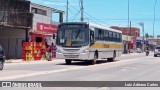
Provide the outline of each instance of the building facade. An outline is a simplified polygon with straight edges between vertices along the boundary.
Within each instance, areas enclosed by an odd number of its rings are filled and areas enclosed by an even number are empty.
[[[30,34],[30,41],[38,42],[42,42],[47,41],[48,44],[51,45],[51,43],[55,43],[54,41],[53,34],[55,34],[54,36],[56,36],[56,30],[57,32],[58,24],[61,22],[63,22],[63,15],[64,11],[59,10],[52,8],[36,4],[32,3],[31,2],[30,8],[30,12],[33,13],[33,24],[29,34]],[[55,18],[52,17],[54,13],[58,13],[59,15],[60,16],[56,18],[57,19],[58,18],[59,20],[58,22],[54,21],[55,19]]]
[[[55,40],[52,39],[53,34],[56,32],[58,23],[62,22],[63,20],[63,11],[36,4],[34,4],[27,0],[0,0],[0,43],[3,47],[5,51],[6,58],[9,59],[21,58],[22,56],[22,42],[25,41],[35,41],[40,42],[45,40],[51,43]],[[58,13],[59,15],[58,20],[59,18],[59,21],[55,22],[54,20],[58,19],[57,18],[53,18],[52,16],[54,13]]]
[[[27,40],[28,34],[29,33],[27,33],[32,26],[32,20],[33,14],[29,12],[30,6],[30,1],[24,0],[0,0],[0,43],[4,49],[5,51],[6,58],[10,59],[15,58],[21,58],[22,53],[22,49],[21,44],[22,46],[22,41],[23,41]]]

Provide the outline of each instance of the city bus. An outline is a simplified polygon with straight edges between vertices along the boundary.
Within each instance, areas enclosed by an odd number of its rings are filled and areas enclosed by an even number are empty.
[[[100,25],[92,24],[93,23],[79,22],[67,22],[65,23],[61,23],[58,27],[56,41],[56,46],[57,50],[56,51],[56,58],[59,59],[65,59],[66,64],[71,64],[72,61],[83,61],[90,60],[92,64],[96,64],[96,60],[101,59],[107,59],[110,61],[114,61],[116,57],[120,56],[122,53],[122,32],[117,30],[111,29],[111,28]]]

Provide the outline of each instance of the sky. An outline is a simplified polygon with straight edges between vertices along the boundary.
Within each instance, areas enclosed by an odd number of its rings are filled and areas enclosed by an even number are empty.
[[[155,2],[156,0],[129,0],[129,10],[128,7],[128,0],[84,0],[84,21],[93,23],[106,25],[109,26],[113,26],[128,27],[128,10],[129,12],[129,21],[131,21],[131,26],[134,27],[140,28],[141,32],[141,36],[143,35],[142,32],[142,27],[138,24],[142,22],[144,23],[144,33],[148,33],[149,35],[153,35],[153,30],[154,12],[154,6],[155,8],[155,19],[154,30],[155,36],[160,35],[160,0],[157,0],[156,5],[155,6]],[[68,0],[30,0],[31,2],[54,8],[61,10],[66,11],[66,1]],[[69,21],[80,21],[80,6],[79,1],[81,0],[69,0]],[[55,16],[55,19],[57,17],[56,13],[55,15],[53,13],[53,21]],[[64,22],[66,19],[66,13],[64,16]]]

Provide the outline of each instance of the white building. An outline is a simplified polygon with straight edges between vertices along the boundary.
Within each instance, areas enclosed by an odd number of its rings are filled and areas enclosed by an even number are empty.
[[[63,20],[63,15],[64,11],[59,10],[52,8],[36,4],[32,3],[31,2],[30,8],[30,12],[33,13],[33,23],[32,30],[30,32],[31,39],[29,40],[38,42],[47,40],[48,44],[50,44],[54,41],[52,37],[54,33],[55,35],[58,27],[59,22],[62,22]],[[55,22],[53,17],[52,17],[54,13],[59,13],[59,21],[57,22]]]

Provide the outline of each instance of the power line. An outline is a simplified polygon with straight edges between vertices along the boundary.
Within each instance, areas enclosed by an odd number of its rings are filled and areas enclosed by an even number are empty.
[[[94,17],[90,15],[86,12],[84,11],[85,14],[89,16],[95,20],[100,22],[104,24],[106,24],[106,23],[98,19],[97,19]],[[109,25],[108,23],[107,25]],[[111,25],[110,24],[110,26],[111,26]]]
[[[78,13],[77,13],[72,21],[74,21],[80,12],[80,9]]]
[[[127,21],[129,19],[109,19],[97,18],[93,18],[95,19],[91,19],[89,20],[93,20],[97,19],[95,20],[107,21],[107,20],[110,21]],[[136,18],[138,19],[134,18],[129,20],[136,21],[153,21],[153,18],[139,18],[141,19]],[[155,22],[156,21],[160,21],[160,18],[156,18]],[[85,17],[85,19],[86,19],[86,18]]]
[[[80,10],[76,9],[74,5],[73,7],[73,5],[69,3],[69,4],[73,9],[77,11],[77,13],[73,15],[74,16],[69,19],[70,20],[71,18],[73,22],[74,21],[80,12]],[[79,5],[80,7],[80,2]],[[71,10],[70,7],[69,9]],[[72,19],[72,18],[73,18],[74,19]]]
[[[42,0],[45,1],[53,2],[62,3],[67,3],[65,2],[58,1],[48,0]]]
[[[80,11],[76,13],[72,11],[70,8],[69,10],[74,15],[67,20],[71,20],[72,19],[72,21],[75,20],[75,17],[77,17],[77,16],[79,14]],[[73,18],[73,19],[72,18]]]

